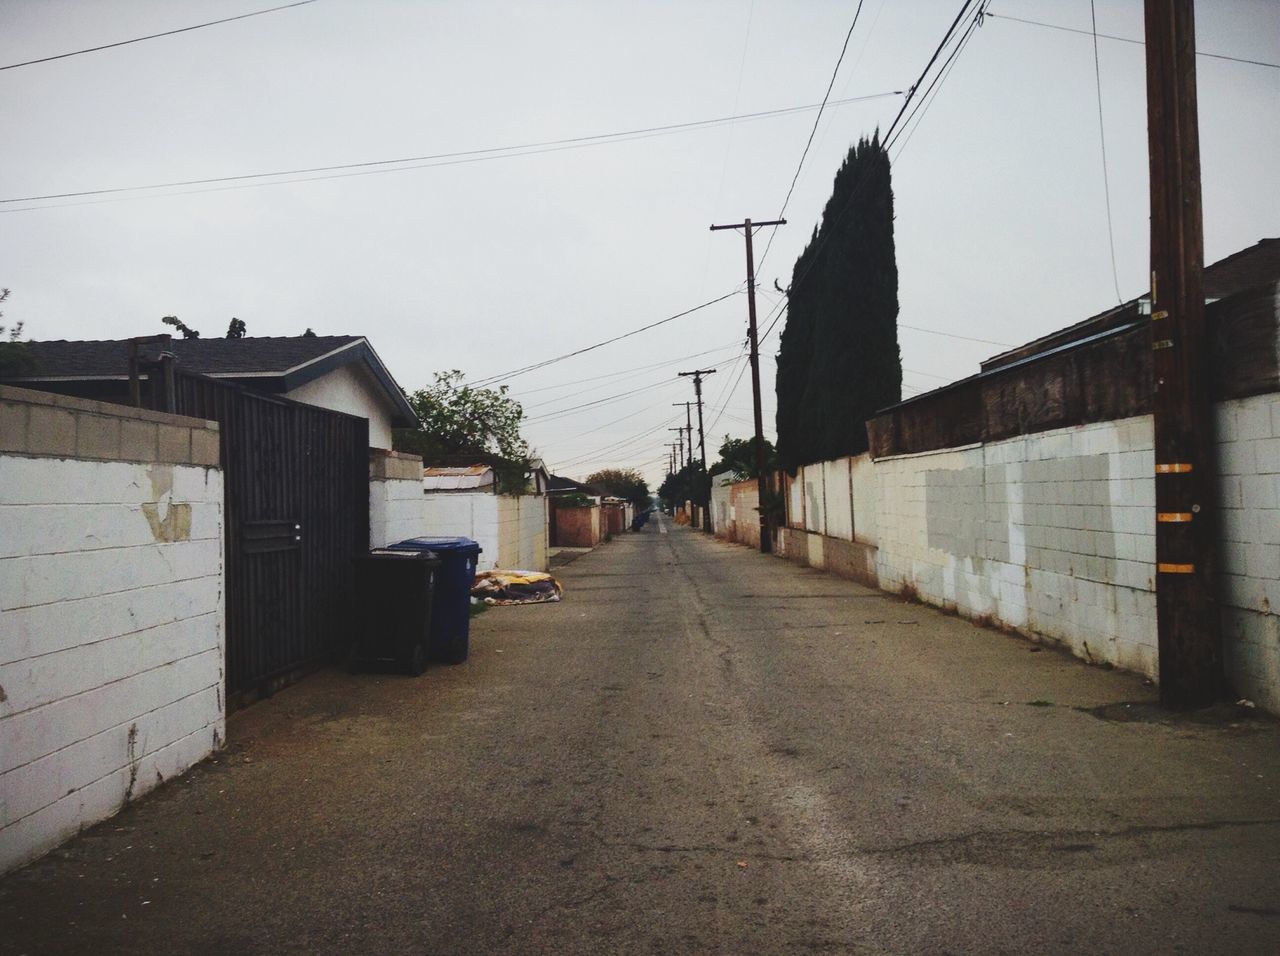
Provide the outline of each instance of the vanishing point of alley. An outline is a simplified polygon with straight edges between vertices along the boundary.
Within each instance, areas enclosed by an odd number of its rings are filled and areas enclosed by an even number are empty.
[[[232,717],[221,754],[0,883],[0,950],[5,953],[360,952],[465,953],[679,953],[1280,952],[1280,904],[1275,877],[1280,850],[1280,732],[1270,719],[1226,712],[1191,720],[1162,714],[1142,681],[872,590],[657,521],[562,567],[562,604],[496,608],[474,620],[471,661],[418,678],[326,671]]]

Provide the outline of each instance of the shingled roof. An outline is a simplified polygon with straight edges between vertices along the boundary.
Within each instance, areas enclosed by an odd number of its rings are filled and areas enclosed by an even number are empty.
[[[286,393],[343,366],[362,362],[396,411],[394,424],[412,428],[418,422],[401,389],[364,337],[351,335],[314,336],[178,339],[139,346],[140,358],[155,358],[162,352],[173,353],[180,368],[193,372],[250,385],[259,390],[276,393]],[[84,341],[50,340],[25,343],[34,363],[34,369],[9,381],[38,387],[41,382],[104,382],[128,379],[129,339]]]

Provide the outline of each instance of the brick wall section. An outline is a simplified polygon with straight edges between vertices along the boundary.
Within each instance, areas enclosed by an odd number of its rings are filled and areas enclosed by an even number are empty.
[[[218,464],[217,424],[11,388],[0,388],[0,601],[0,835],[0,872],[24,863],[204,757],[220,745],[224,730],[223,486]]]
[[[601,524],[601,507],[597,505],[593,506],[570,508],[559,507],[555,509],[555,519],[557,523],[557,539],[560,547],[594,547],[602,541]]]

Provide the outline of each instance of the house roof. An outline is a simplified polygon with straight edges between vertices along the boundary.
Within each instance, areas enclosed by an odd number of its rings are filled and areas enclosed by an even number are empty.
[[[172,354],[183,369],[217,378],[231,379],[270,392],[287,393],[340,367],[362,363],[393,410],[392,423],[400,427],[416,427],[417,419],[402,390],[364,336],[343,335],[339,336],[312,336],[181,339],[139,345],[139,356],[145,359],[156,359],[163,351]],[[125,380],[128,376],[129,339],[85,341],[52,340],[27,342],[29,352],[36,364],[35,370],[11,381],[24,382]]]

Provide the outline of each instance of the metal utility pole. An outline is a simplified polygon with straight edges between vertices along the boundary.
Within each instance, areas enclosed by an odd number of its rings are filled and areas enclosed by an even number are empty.
[[[704,476],[707,476],[707,462],[705,450],[705,438],[703,422],[702,377],[716,373],[716,369],[681,372],[677,374],[682,377],[692,376],[694,381],[696,403],[698,408],[699,428],[699,441],[700,455]],[[708,477],[707,501],[705,503],[705,511],[704,530],[713,531],[713,524],[711,515],[710,486]]]
[[[1221,691],[1222,663],[1219,614],[1215,599],[1216,551],[1216,477],[1213,409],[1208,365],[1211,348],[1205,321],[1203,285],[1203,243],[1193,0],[1145,0],[1145,16],[1150,183],[1152,356],[1156,507],[1156,581],[1159,678],[1161,705],[1180,710],[1214,704]]]
[[[749,320],[750,362],[752,372],[754,420],[756,445],[755,453],[758,482],[759,507],[761,540],[760,549],[762,553],[772,553],[772,543],[766,507],[768,484],[765,467],[758,351],[757,322],[756,316],[754,260],[752,240],[754,231],[762,227],[785,225],[784,219],[754,223],[748,218],[739,224],[711,225],[711,231],[743,229],[746,242],[747,282]]]

